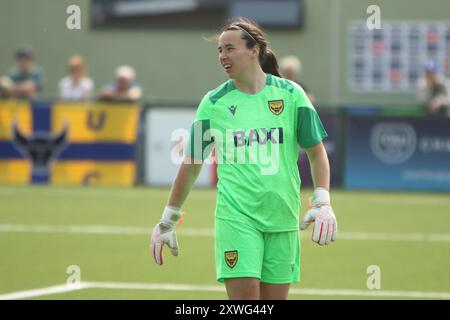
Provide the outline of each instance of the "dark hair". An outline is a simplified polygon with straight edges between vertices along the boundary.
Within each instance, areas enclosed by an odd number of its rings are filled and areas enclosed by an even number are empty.
[[[269,43],[266,39],[264,33],[259,25],[255,22],[249,19],[241,17],[238,17],[231,20],[222,28],[222,32],[233,30],[237,30],[242,31],[242,38],[246,43],[246,47],[250,49],[256,46],[260,47],[259,48],[259,60],[262,70],[267,73],[280,77],[278,62],[276,57],[273,51],[269,47]]]

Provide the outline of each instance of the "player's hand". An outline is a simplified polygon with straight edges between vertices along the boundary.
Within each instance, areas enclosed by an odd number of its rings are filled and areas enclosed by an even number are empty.
[[[167,206],[164,210],[161,220],[154,228],[152,232],[151,243],[151,248],[152,255],[155,261],[158,265],[162,265],[164,260],[163,251],[165,244],[169,247],[173,256],[178,256],[179,248],[176,234],[175,227],[178,221],[181,217],[180,208],[171,207]]]
[[[307,211],[303,219],[300,223],[300,229],[305,230],[311,223],[315,223],[312,233],[312,240],[320,245],[326,245],[336,240],[338,229],[336,217],[331,207],[329,193],[325,188],[316,188],[312,197],[311,204],[312,207]]]

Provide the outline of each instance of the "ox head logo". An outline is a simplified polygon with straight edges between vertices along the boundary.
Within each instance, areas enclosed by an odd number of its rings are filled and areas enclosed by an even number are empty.
[[[48,173],[50,167],[51,161],[55,159],[66,145],[68,132],[68,126],[65,122],[63,129],[58,134],[54,135],[44,132],[39,132],[32,134],[34,135],[27,136],[20,131],[17,125],[17,121],[14,121],[13,126],[13,131],[12,135],[14,144],[21,153],[33,163],[33,171],[38,174],[44,174]]]

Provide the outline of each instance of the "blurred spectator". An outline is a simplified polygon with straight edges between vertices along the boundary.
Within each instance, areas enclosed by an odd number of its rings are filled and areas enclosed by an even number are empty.
[[[38,97],[38,93],[42,91],[43,87],[43,73],[41,68],[34,65],[33,62],[33,53],[31,49],[27,47],[23,47],[18,50],[15,55],[17,66],[8,71],[7,76],[2,77],[0,80],[0,86],[3,97],[19,98],[26,99],[35,99]]]
[[[11,79],[7,76],[1,76],[0,79],[0,98],[6,98],[10,95],[9,93],[14,85],[14,84]]]
[[[433,61],[430,61],[426,63],[424,70],[424,77],[418,80],[417,89],[417,98],[420,103],[422,103],[425,111],[428,115],[445,115],[450,116],[450,90],[447,81],[438,74],[438,67],[437,63]]]
[[[115,77],[115,81],[109,84],[104,88],[102,90],[99,95],[99,99],[113,101],[130,101],[134,102],[138,101],[141,97],[141,90],[140,86],[135,83],[135,73],[134,69],[129,66],[123,65],[116,69]]]
[[[295,82],[301,86],[312,103],[314,103],[315,97],[306,85],[306,84],[301,81],[300,78],[301,69],[302,67],[300,59],[297,57],[292,55],[290,56],[286,56],[280,59],[280,72],[283,77],[287,79]]]
[[[59,81],[59,96],[61,100],[72,100],[77,101],[89,99],[92,93],[94,85],[92,80],[87,76],[87,72],[85,64],[83,58],[79,55],[74,55],[69,59],[68,64],[68,69],[69,75]]]

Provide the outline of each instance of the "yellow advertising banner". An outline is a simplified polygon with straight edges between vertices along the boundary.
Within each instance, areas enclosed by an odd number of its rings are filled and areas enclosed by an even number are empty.
[[[93,185],[110,186],[130,186],[134,184],[136,171],[135,154],[140,108],[138,104],[114,104],[98,103],[34,102],[7,100],[0,102],[0,183],[15,184]]]

